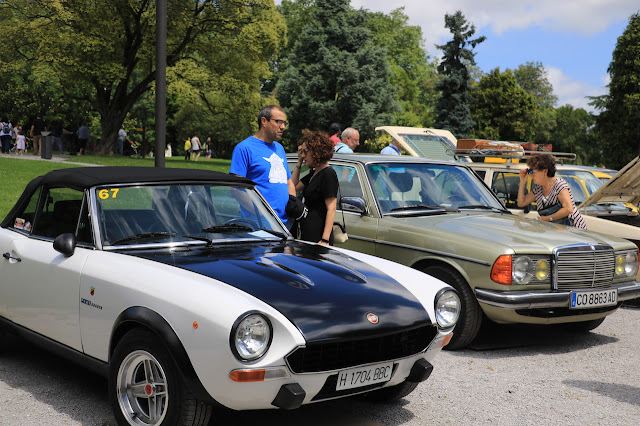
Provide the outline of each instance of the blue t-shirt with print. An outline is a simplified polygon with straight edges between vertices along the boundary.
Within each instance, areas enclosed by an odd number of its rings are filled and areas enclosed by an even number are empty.
[[[291,178],[291,173],[287,165],[285,150],[281,144],[277,142],[267,143],[253,136],[252,135],[238,144],[234,149],[229,173],[249,178],[256,183],[257,188],[284,223],[288,225],[289,219],[284,209],[289,199],[288,184],[288,179]]]

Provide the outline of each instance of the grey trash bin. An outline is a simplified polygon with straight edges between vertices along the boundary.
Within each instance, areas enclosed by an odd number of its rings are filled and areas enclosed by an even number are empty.
[[[42,136],[40,144],[41,156],[42,159],[52,159],[53,147],[53,137],[49,135],[52,133],[49,131],[44,131],[40,133]]]

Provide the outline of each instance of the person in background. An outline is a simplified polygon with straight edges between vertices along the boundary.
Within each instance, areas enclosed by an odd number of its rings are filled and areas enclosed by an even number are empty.
[[[119,154],[122,156],[124,152],[124,142],[127,136],[127,134],[123,128],[121,127],[119,131],[118,132],[118,146]]]
[[[384,155],[401,155],[401,146],[400,144],[397,140],[393,139],[389,145],[382,149],[380,153]]]
[[[0,132],[1,152],[4,153],[9,154],[11,145],[12,139],[13,128],[7,117],[3,117],[0,123]]]
[[[190,160],[191,156],[191,138],[188,137],[185,142],[184,146],[185,154],[185,160]]]
[[[88,127],[87,122],[83,122],[81,126],[77,131],[78,145],[78,155],[81,156],[85,154],[88,141],[90,140],[90,132]]]
[[[72,132],[67,130],[64,126],[64,120],[59,120],[51,134],[53,141],[53,147],[57,146],[61,155],[64,153],[64,149],[62,137],[66,134],[72,134]]]
[[[333,122],[329,127],[328,133],[330,137],[330,140],[333,142],[334,148],[337,144],[342,142],[339,136],[337,135],[340,133],[341,129],[341,125],[339,123]]]
[[[198,161],[200,154],[201,148],[201,144],[199,139],[197,135],[191,138],[191,148],[192,154],[191,156],[193,161]]]
[[[21,129],[18,130],[18,135],[16,139],[16,154],[19,155],[23,155],[26,151],[26,137]]]
[[[523,207],[530,204],[535,201],[537,204],[537,210],[540,211],[559,203],[561,204],[561,208],[554,213],[540,216],[541,221],[553,222],[568,217],[571,222],[571,226],[583,229],[587,229],[586,223],[576,207],[574,201],[571,191],[566,181],[561,178],[555,176],[556,170],[554,158],[548,154],[543,154],[530,157],[527,160],[528,169],[520,169],[520,183],[518,192],[517,203],[518,207]],[[534,184],[530,192],[525,195],[524,192],[527,180],[530,175]]]
[[[211,137],[207,137],[207,139],[203,148],[205,153],[205,159],[208,160],[211,158],[212,154],[212,144]]]
[[[295,187],[291,179],[291,173],[287,165],[286,153],[283,147],[279,142],[288,124],[286,115],[282,109],[274,105],[267,105],[258,112],[258,130],[256,134],[247,138],[236,145],[233,151],[230,169],[229,173],[248,178],[254,181],[260,192],[286,226],[290,229],[294,222],[287,216],[285,209],[289,199],[289,195],[296,195]]]
[[[30,136],[33,140],[33,155],[40,155],[40,148],[41,143],[42,131],[46,131],[47,129],[46,123],[44,121],[41,117],[41,114],[37,114],[34,122],[31,127]]]
[[[338,143],[335,147],[335,153],[353,153],[355,149],[359,144],[360,136],[358,130],[350,127],[343,131],[341,136],[342,142]]]
[[[337,205],[338,179],[336,172],[328,163],[334,153],[333,143],[325,133],[319,132],[310,132],[299,140],[300,146],[298,150],[298,161],[292,173],[292,180],[298,193],[302,191],[305,205],[309,208],[306,218],[300,221],[301,239],[307,241],[328,245],[333,245],[333,227]],[[300,180],[300,171],[303,161],[311,171]]]

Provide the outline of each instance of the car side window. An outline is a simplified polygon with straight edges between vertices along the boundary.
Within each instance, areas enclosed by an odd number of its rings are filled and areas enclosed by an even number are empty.
[[[40,186],[34,193],[31,197],[28,203],[23,211],[18,213],[13,220],[13,228],[17,230],[29,233],[31,232],[35,219],[38,202],[41,192]]]
[[[340,197],[353,197],[364,198],[363,192],[357,172],[356,168],[351,166],[332,165],[337,174],[340,188]]]
[[[35,222],[31,231],[32,235],[50,238],[54,238],[63,233],[76,233],[78,226],[84,195],[82,191],[66,188],[52,188],[48,189],[43,189],[44,193],[42,199],[36,212]]]
[[[512,172],[494,172],[493,179],[491,185],[491,189],[495,192],[498,197],[503,200],[507,208],[517,208],[517,198],[520,181],[519,175]],[[525,187],[525,196],[528,191]]]

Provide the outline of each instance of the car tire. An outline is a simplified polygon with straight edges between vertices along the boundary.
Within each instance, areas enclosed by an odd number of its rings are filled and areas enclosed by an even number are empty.
[[[397,401],[413,392],[419,383],[417,382],[409,382],[405,381],[397,385],[376,390],[363,394],[363,398],[369,401],[380,403]]]
[[[451,350],[461,349],[471,344],[478,334],[483,320],[483,313],[472,290],[462,276],[456,271],[448,267],[437,265],[424,268],[423,272],[436,278],[452,286],[459,294],[461,301],[461,311],[460,316],[455,326],[452,339],[444,349]]]
[[[110,365],[108,381],[109,397],[113,412],[119,425],[176,425],[191,426],[208,424],[212,411],[212,407],[195,399],[185,386],[171,355],[165,346],[155,334],[141,329],[136,329],[126,333],[115,348]]]

